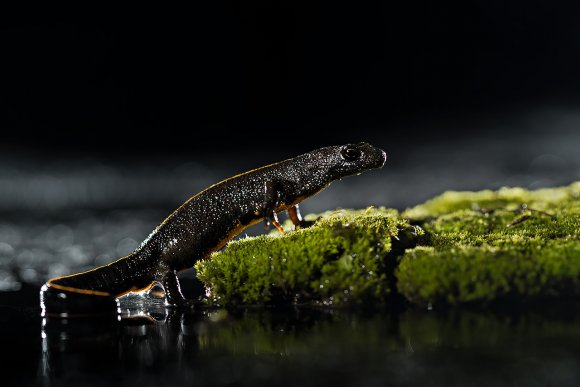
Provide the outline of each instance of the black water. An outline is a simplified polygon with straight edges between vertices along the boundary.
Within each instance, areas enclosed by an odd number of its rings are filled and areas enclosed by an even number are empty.
[[[198,309],[185,312],[160,308],[147,311],[124,310],[122,316],[93,317],[89,319],[44,319],[32,310],[11,310],[11,318],[1,320],[0,337],[5,357],[3,361],[3,385],[74,386],[168,386],[177,385],[254,386],[258,385],[303,386],[337,385],[364,386],[577,386],[580,379],[580,312],[572,306],[520,311],[432,311],[412,309],[390,310],[324,310],[305,307],[272,308]]]

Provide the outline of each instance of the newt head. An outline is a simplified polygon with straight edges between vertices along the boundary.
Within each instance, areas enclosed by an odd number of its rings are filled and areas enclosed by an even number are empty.
[[[364,142],[326,148],[331,151],[332,165],[328,171],[332,179],[339,179],[346,176],[363,173],[362,172],[372,169],[382,168],[387,158],[386,153],[382,150]]]

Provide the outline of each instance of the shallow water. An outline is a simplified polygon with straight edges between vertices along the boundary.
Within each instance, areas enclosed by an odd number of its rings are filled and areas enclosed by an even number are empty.
[[[18,348],[6,362],[8,383],[64,386],[91,385],[153,386],[166,385],[270,385],[445,386],[574,386],[580,379],[580,316],[574,307],[554,307],[541,311],[498,312],[403,310],[398,311],[326,310],[301,307],[297,308],[198,309],[185,312],[161,308],[144,313],[124,310],[121,318],[114,316],[85,319],[39,319],[33,313],[19,312],[2,326],[3,348]],[[18,329],[14,336],[7,335],[16,322]]]

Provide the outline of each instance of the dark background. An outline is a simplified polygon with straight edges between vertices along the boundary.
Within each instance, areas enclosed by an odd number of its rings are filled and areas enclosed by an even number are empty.
[[[90,9],[70,18],[56,10],[42,16],[10,18],[0,28],[3,65],[0,99],[0,124],[3,147],[54,152],[53,156],[79,153],[105,157],[168,155],[218,152],[221,158],[231,150],[260,151],[280,150],[284,157],[323,145],[368,139],[390,147],[426,143],[447,136],[468,136],[496,129],[496,122],[507,122],[514,114],[544,106],[575,107],[580,90],[580,5],[576,2],[516,1],[468,1],[455,4],[428,1],[406,2],[316,2],[275,2],[241,3],[203,2],[186,9],[160,7],[111,10],[98,17]]]

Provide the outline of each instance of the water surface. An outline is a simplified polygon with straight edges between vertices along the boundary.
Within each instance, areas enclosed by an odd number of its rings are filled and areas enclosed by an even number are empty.
[[[580,316],[572,305],[522,311],[434,311],[411,309],[392,311],[318,309],[307,307],[213,309],[200,308],[186,312],[156,307],[148,312],[123,310],[122,316],[95,317],[87,319],[41,319],[29,310],[14,312],[11,321],[4,320],[2,327],[3,348],[16,348],[17,355],[8,360],[8,381],[21,385],[34,383],[50,386],[107,386],[212,385],[221,386],[242,385],[317,386],[321,385],[400,386],[574,386],[580,379]]]

